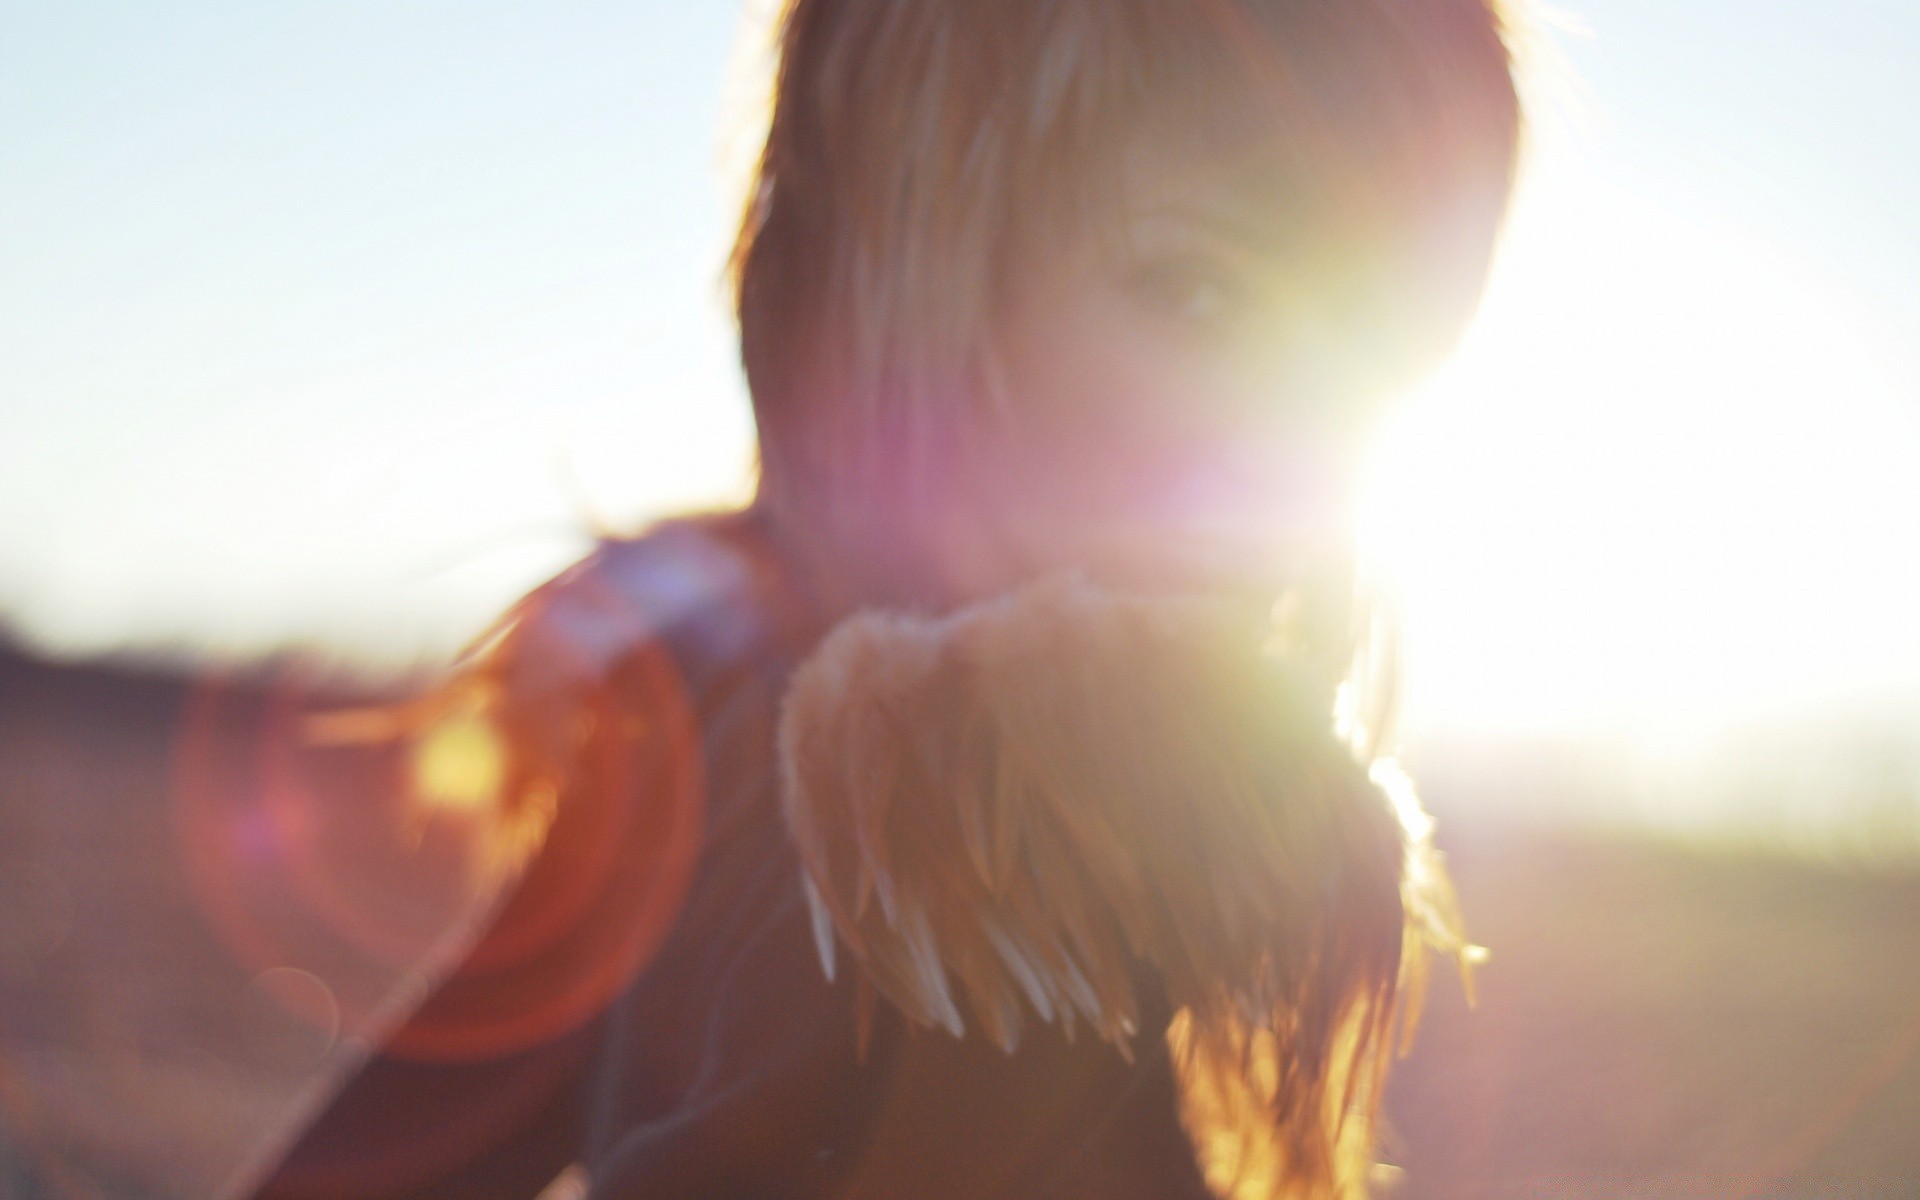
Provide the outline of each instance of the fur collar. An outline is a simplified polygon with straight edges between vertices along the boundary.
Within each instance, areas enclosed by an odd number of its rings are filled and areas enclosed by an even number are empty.
[[[1334,729],[1332,694],[1321,673],[1270,641],[1271,630],[1221,601],[1123,596],[1063,574],[938,619],[875,611],[844,619],[793,675],[779,728],[783,811],[800,854],[821,964],[830,977],[852,961],[865,1007],[882,995],[916,1022],[962,1036],[972,1027],[1012,1053],[1027,1020],[1086,1026],[1128,1056],[1136,1037],[1167,1037],[1179,1073],[1182,1116],[1210,1183],[1222,1197],[1360,1195],[1395,1016],[1417,992],[1428,945],[1465,954],[1418,806],[1390,772],[1365,765]],[[1176,1013],[1169,1029],[1141,1030],[1135,984],[1142,970],[1159,975]]]

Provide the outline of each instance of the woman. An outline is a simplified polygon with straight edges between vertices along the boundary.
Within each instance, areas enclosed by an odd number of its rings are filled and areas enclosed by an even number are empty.
[[[734,258],[742,347],[760,435],[761,487],[748,511],[676,520],[600,551],[523,604],[449,694],[476,697],[511,750],[507,806],[546,841],[489,938],[298,1147],[266,1194],[918,1197],[1349,1196],[1363,1193],[1387,1048],[1431,944],[1461,952],[1416,807],[1378,764],[1386,664],[1356,597],[1351,522],[1359,448],[1386,401],[1449,350],[1475,307],[1512,182],[1520,117],[1500,12],[1485,0],[790,0],[768,139]]]

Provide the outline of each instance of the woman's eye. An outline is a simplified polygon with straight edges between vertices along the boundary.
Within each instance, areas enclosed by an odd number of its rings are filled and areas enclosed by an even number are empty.
[[[1185,257],[1148,261],[1134,268],[1129,279],[1130,290],[1150,313],[1198,331],[1225,331],[1237,325],[1250,307],[1250,291],[1231,269],[1211,263]]]

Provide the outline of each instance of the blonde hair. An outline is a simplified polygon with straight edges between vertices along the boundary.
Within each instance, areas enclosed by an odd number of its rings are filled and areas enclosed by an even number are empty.
[[[965,442],[993,419],[1019,421],[992,371],[993,320],[1009,278],[1112,226],[1120,157],[1144,139],[1259,160],[1343,222],[1395,277],[1393,312],[1380,311],[1382,350],[1430,360],[1452,344],[1476,304],[1512,182],[1522,121],[1500,0],[785,0],[778,19],[778,68],[768,134],[748,196],[732,262],[743,358],[760,436],[762,505],[827,536],[887,541],[944,487]]]

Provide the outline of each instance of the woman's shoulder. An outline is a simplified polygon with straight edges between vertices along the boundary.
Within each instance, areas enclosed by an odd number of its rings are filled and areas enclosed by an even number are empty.
[[[436,966],[430,990],[289,1159],[266,1196],[341,1194],[350,1189],[307,1186],[312,1179],[334,1179],[339,1154],[382,1167],[363,1188],[366,1195],[502,1195],[528,1178],[550,1179],[602,1133],[624,1144],[626,1133],[705,1101],[695,1086],[716,1075],[704,1033],[724,1018],[760,1030],[769,1011],[829,1028],[797,884],[770,793],[771,713],[784,685],[788,647],[807,622],[782,561],[751,512],[673,516],[628,537],[601,537],[584,557],[522,598],[439,680],[414,700],[354,721],[391,730],[418,762],[448,746],[461,752],[462,777],[485,775],[489,800],[458,810],[488,914],[459,958]],[[484,1153],[472,1146],[466,1131],[486,1121],[498,1128]],[[406,1192],[396,1161],[435,1184]],[[392,1112],[423,1102],[403,1129],[390,1126]],[[617,1103],[594,1098],[614,1079]]]
[[[469,1034],[470,1020],[439,1011],[507,1006],[515,1040],[533,1044],[586,1022],[659,952],[745,824],[772,828],[775,820],[743,821],[749,809],[770,809],[772,743],[766,731],[789,671],[787,647],[806,619],[781,565],[751,512],[670,517],[631,537],[602,537],[588,555],[518,601],[421,705],[421,738],[449,720],[478,724],[498,765],[485,856],[510,895],[468,961],[396,1040],[436,1052]],[[527,995],[560,996],[534,1020],[517,1010]]]
[[[811,636],[811,607],[761,518],[753,509],[686,514],[663,519],[632,536],[601,536],[589,554],[518,602],[482,641],[474,659],[482,660],[515,639],[534,647],[546,673],[607,677],[625,660],[653,649],[667,649],[693,676],[731,669],[746,660],[798,650]]]
[[[812,633],[810,610],[758,515],[746,510],[669,517],[630,537],[601,537],[589,554],[521,599],[471,648],[430,701],[443,710],[478,714],[502,752],[501,810],[519,834],[509,840],[530,851],[564,830],[566,812],[606,806],[618,817],[634,798],[674,791],[661,781],[669,776],[702,794],[709,817],[732,807],[733,773],[742,760],[769,757],[771,744],[749,755],[737,736],[768,720],[742,722],[743,710],[771,710]]]

